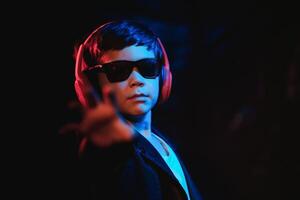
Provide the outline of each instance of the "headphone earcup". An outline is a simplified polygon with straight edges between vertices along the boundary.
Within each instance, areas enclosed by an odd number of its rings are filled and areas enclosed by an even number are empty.
[[[88,105],[88,102],[86,97],[85,94],[85,87],[83,83],[79,80],[77,79],[74,84],[75,90],[76,93],[80,103],[85,107],[89,106]]]
[[[170,71],[167,67],[163,67],[162,72],[162,84],[161,88],[160,97],[159,103],[162,103],[166,101],[169,97],[171,92],[172,80],[172,75]]]

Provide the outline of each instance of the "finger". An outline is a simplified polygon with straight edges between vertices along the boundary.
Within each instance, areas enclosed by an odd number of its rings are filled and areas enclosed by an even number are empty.
[[[120,119],[124,120],[121,114],[120,113],[120,109],[117,102],[116,96],[114,92],[109,86],[106,86],[102,88],[103,99],[104,103],[105,103],[112,106],[114,108],[115,114],[119,116]]]
[[[89,108],[93,108],[97,106],[97,105],[100,101],[100,97],[99,96],[95,90],[94,88],[90,87],[86,89],[86,96],[89,106]]]
[[[102,126],[104,126],[109,123],[117,117],[113,107],[105,104],[100,104],[94,109],[88,110],[85,116],[80,125],[81,131],[86,134],[87,133],[91,132],[101,127]]]
[[[108,86],[106,85],[102,87],[102,92],[103,102],[105,103],[109,103],[107,104],[112,103],[110,97],[110,96],[112,92],[112,89]]]
[[[88,141],[86,137],[84,137],[80,142],[78,151],[78,155],[81,156],[83,152],[86,147]]]
[[[111,88],[112,87],[106,86],[102,88],[103,99],[104,103],[107,103],[111,105],[118,111],[118,107],[117,105],[116,98],[115,94]]]

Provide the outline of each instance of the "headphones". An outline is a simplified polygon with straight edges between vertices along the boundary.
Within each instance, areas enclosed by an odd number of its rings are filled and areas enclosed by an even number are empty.
[[[91,99],[94,102],[100,102],[100,97],[93,87],[89,82],[88,78],[86,76],[83,72],[85,70],[89,67],[85,62],[83,56],[85,46],[90,39],[94,34],[102,29],[109,24],[114,23],[114,21],[103,24],[95,29],[86,39],[79,47],[76,55],[75,72],[75,83],[74,83],[76,94],[81,104],[85,107],[89,107],[91,103]],[[160,104],[164,102],[169,98],[171,90],[172,80],[172,75],[170,70],[169,61],[164,47],[162,43],[158,37],[157,38],[158,42],[161,48],[163,55],[163,65],[161,75],[162,80],[159,97],[158,103]]]

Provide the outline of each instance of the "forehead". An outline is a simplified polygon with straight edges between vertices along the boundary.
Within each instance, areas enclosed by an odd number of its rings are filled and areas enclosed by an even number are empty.
[[[100,63],[106,63],[114,61],[121,60],[135,61],[146,58],[155,58],[155,55],[153,51],[152,50],[148,50],[146,46],[128,46],[130,47],[126,47],[120,50],[109,50],[105,52],[104,53],[100,59]]]

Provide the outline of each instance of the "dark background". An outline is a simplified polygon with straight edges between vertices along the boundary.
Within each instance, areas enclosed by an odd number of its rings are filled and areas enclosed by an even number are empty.
[[[289,158],[288,171],[292,171],[299,166],[297,156],[299,149],[295,140],[289,137],[298,134],[297,115],[299,108],[299,60],[300,56],[299,29],[299,15],[295,5],[289,2],[273,3],[214,1],[163,1],[129,0],[120,2],[112,1],[94,3],[86,2],[73,2],[67,6],[56,3],[25,4],[32,9],[19,12],[18,32],[11,33],[24,53],[18,57],[25,60],[29,67],[22,73],[15,73],[26,80],[18,84],[18,90],[22,95],[22,101],[27,113],[34,113],[34,119],[26,121],[25,126],[29,125],[34,136],[29,144],[31,150],[21,159],[25,169],[36,172],[40,178],[36,179],[35,185],[26,191],[35,196],[39,196],[42,190],[43,200],[48,194],[57,192],[48,181],[54,181],[60,187],[60,167],[65,168],[56,157],[58,150],[58,130],[65,123],[73,119],[68,105],[76,100],[73,86],[74,74],[73,48],[76,43],[82,42],[89,33],[103,23],[115,19],[133,19],[145,23],[158,34],[164,45],[168,54],[174,79],[171,97],[168,102],[154,112],[153,123],[177,142],[183,156],[192,176],[205,200],[281,199],[281,169],[283,157],[281,151],[282,142],[287,140],[288,147],[284,159]],[[26,181],[31,176],[25,173]],[[296,190],[297,186],[291,186],[291,190]],[[19,40],[26,42],[20,45]],[[10,24],[14,29],[17,25]],[[34,163],[32,167],[27,162]]]

